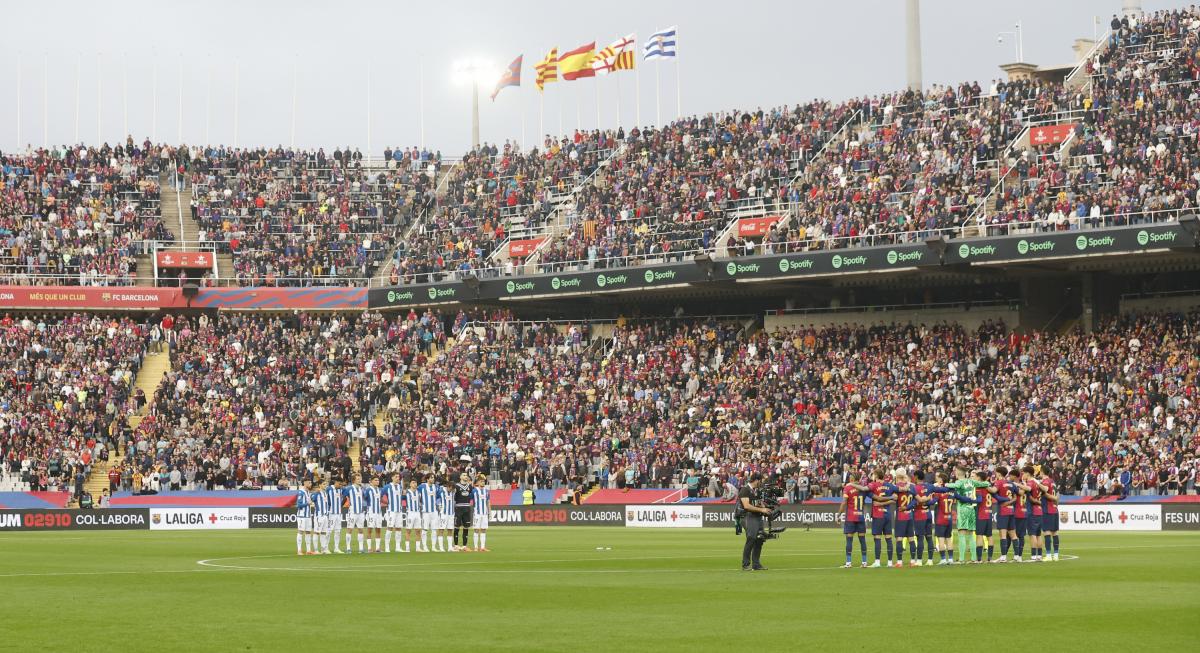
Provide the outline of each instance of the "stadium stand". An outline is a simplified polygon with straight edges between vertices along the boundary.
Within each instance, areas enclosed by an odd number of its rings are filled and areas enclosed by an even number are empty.
[[[149,412],[121,444],[130,478],[129,489],[164,490],[265,487],[321,469],[347,474],[351,467],[347,452],[352,439],[374,437],[373,411],[389,394],[404,395],[409,391],[402,378],[411,365],[419,365],[444,337],[441,321],[430,313],[387,319],[369,312],[357,318],[301,314],[287,318],[220,314],[214,321],[204,317],[175,320],[168,337],[173,365],[150,400]]]
[[[18,482],[17,490],[68,490],[77,494],[94,461],[107,458],[110,449],[125,426],[125,417],[141,399],[129,391],[147,348],[147,327],[129,320],[79,314],[56,318],[33,316],[12,317],[6,314],[0,321],[0,349],[8,362],[0,374],[0,454],[7,477]]]
[[[361,153],[337,150],[328,157],[322,149],[314,152],[282,149],[240,150],[220,148],[198,148],[187,157],[192,187],[192,216],[200,228],[199,240],[233,254],[233,279],[240,285],[364,285],[392,248],[403,242],[401,234],[430,200],[432,182],[427,170],[432,164],[435,174],[440,160],[430,153],[413,151],[378,165],[363,162]]]
[[[172,237],[162,224],[159,202],[159,171],[165,167],[158,148],[147,141],[138,146],[130,137],[124,145],[93,147],[67,147],[0,154],[0,283],[15,285],[133,285],[138,274],[150,275],[150,270],[138,270],[136,256],[147,253],[145,241],[171,241]]]

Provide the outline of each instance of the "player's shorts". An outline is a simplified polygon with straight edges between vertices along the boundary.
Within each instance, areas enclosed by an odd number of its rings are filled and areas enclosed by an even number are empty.
[[[1029,518],[1028,529],[1028,534],[1032,536],[1040,536],[1042,533],[1042,515],[1034,515]]]
[[[326,514],[313,518],[313,530],[319,533],[323,533],[329,531],[329,518]]]
[[[421,528],[425,530],[433,530],[438,528],[437,523],[437,515],[434,513],[427,512],[425,513],[421,513]]]
[[[489,515],[485,514],[472,514],[472,518],[471,525],[473,529],[478,529],[482,530],[488,528],[489,519]],[[860,526],[863,522],[859,522]]]
[[[953,528],[951,524],[934,524],[934,536],[940,538],[948,538],[952,536]]]
[[[893,528],[891,515],[889,514],[886,516],[872,519],[871,526],[871,531],[873,536],[887,535],[891,535]]]
[[[444,514],[440,516],[440,523],[439,528],[446,530],[450,530],[454,528],[454,514]]]
[[[897,520],[895,523],[894,536],[898,538],[909,538],[915,536],[914,520],[910,519],[905,520]]]
[[[929,537],[932,532],[932,520],[928,519],[921,519],[914,522],[915,533],[916,537]]]
[[[365,523],[365,513],[348,513],[346,516],[346,520],[345,527],[348,529],[356,529],[363,528]]]
[[[846,521],[843,525],[843,532],[848,535],[855,534],[865,534],[865,527],[866,525],[864,521]]]
[[[1002,531],[1005,530],[1012,530],[1014,527],[1015,516],[1010,514],[1006,515],[1001,514],[996,516],[996,523],[995,528]]]
[[[342,529],[342,515],[340,513],[328,515],[328,520],[327,529],[331,531]]]
[[[389,511],[383,514],[384,524],[387,528],[392,529],[401,527],[403,517],[403,513],[399,512]]]
[[[1014,529],[1013,529],[1018,537],[1024,537],[1027,533],[1027,525],[1028,519],[1023,517],[1014,519]]]
[[[313,531],[313,519],[310,517],[297,517],[297,530],[307,532]]]
[[[421,524],[420,512],[411,511],[406,513],[405,512],[404,528],[411,529],[415,529],[420,528]]]
[[[1060,530],[1059,515],[1058,513],[1046,513],[1042,519],[1042,528],[1043,532],[1057,532]]]
[[[973,509],[958,513],[956,526],[958,530],[963,530],[974,531],[976,526],[976,515]]]
[[[976,535],[988,537],[992,536],[993,532],[993,520],[989,519],[984,520],[977,520],[975,531]]]

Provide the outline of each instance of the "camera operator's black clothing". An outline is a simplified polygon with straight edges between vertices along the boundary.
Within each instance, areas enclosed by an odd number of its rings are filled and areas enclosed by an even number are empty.
[[[760,538],[763,528],[762,514],[755,512],[746,512],[741,519],[742,527],[746,537],[742,557],[742,568],[752,567],[756,568],[761,567],[760,559],[762,547],[765,540]],[[748,485],[743,487],[739,490],[737,502],[740,509],[743,498],[750,499],[753,506],[753,491]]]

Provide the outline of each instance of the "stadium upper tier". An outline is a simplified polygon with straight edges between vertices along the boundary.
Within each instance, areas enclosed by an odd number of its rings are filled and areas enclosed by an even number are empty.
[[[1125,467],[1150,488],[1165,474],[1195,475],[1200,444],[1200,345],[1194,312],[1129,314],[1103,323],[1093,332],[1019,334],[994,321],[971,331],[955,324],[759,329],[754,320],[680,319],[609,324],[520,322],[503,313],[340,317],[231,315],[142,325],[90,316],[4,321],[3,348],[11,365],[0,389],[0,458],[10,471],[50,485],[105,447],[125,454],[125,464],[137,471],[189,470],[226,487],[262,485],[328,471],[347,472],[349,442],[360,442],[362,468],[379,471],[465,465],[507,481],[552,486],[558,481],[597,478],[603,486],[669,487],[691,468],[713,477],[754,471],[808,474],[818,480],[847,468],[921,466],[956,459],[975,466],[1052,461],[1065,492],[1076,493],[1087,477]],[[151,329],[164,329],[173,368],[149,398],[127,393]],[[135,404],[149,400],[148,413],[135,428],[125,420]]]
[[[455,161],[417,150],[387,151],[383,159],[365,160],[358,152],[141,146],[53,151],[5,156],[0,232],[6,245],[0,269],[11,283],[131,284],[135,254],[151,249],[146,241],[170,241],[154,208],[160,171],[180,167],[188,172],[198,248],[232,253],[231,269],[217,269],[213,283],[249,285],[393,285],[475,275],[483,277],[619,267],[691,258],[701,253],[719,257],[915,242],[939,232],[957,238],[999,233],[1079,229],[1174,219],[1196,207],[1200,190],[1196,136],[1200,111],[1195,53],[1200,47],[1200,13],[1182,8],[1153,14],[1108,36],[1062,81],[1018,80],[960,84],[830,102],[687,117],[659,128],[581,132],[532,148],[483,146]],[[1058,126],[1058,137],[1045,139],[1046,126]]]
[[[0,153],[0,284],[99,285],[132,285],[138,275],[152,275],[151,270],[137,270],[135,256],[143,252],[146,241],[172,241],[172,234],[164,228],[159,204],[159,173],[163,166],[170,168],[170,161],[160,158],[160,149],[147,142],[139,146],[130,140],[123,144],[95,148],[73,147],[34,151],[26,154]]]

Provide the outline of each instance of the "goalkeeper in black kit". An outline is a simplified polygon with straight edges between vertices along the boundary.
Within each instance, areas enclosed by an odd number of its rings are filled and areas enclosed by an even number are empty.
[[[463,550],[467,549],[472,517],[471,505],[472,495],[472,486],[466,474],[461,474],[458,482],[454,487],[454,496],[455,516],[452,544],[456,549]]]

